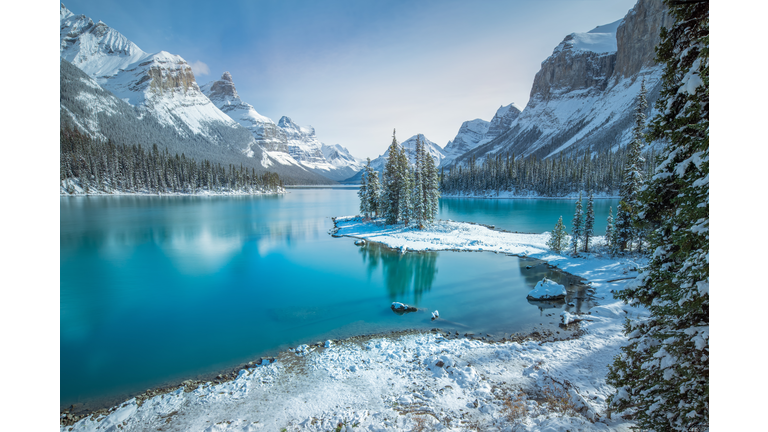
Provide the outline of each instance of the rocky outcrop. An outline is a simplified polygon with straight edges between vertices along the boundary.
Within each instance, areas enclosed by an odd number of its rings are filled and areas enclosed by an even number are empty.
[[[659,41],[659,31],[662,26],[669,26],[671,21],[661,0],[638,0],[637,4],[621,20],[598,27],[586,33],[573,33],[567,36],[544,61],[532,84],[529,102],[521,114],[498,136],[457,157],[452,165],[465,165],[471,160],[481,161],[489,154],[498,155],[533,156],[547,158],[559,153],[613,151],[628,144],[631,139],[634,107],[640,90],[640,82],[644,79],[648,93],[647,98],[649,105],[646,116],[651,117],[655,113],[654,103],[660,92],[662,68],[654,62],[655,48]]]
[[[642,69],[655,65],[655,48],[660,41],[660,31],[662,27],[670,28],[674,21],[667,11],[661,0],[640,0],[629,12],[617,30],[616,37],[618,46],[615,69],[617,75],[621,77],[630,77],[639,73]]]
[[[601,92],[607,88],[609,79],[613,73],[616,61],[616,42],[615,33],[620,21],[599,27],[585,34],[571,33],[554,50],[552,55],[543,62],[540,70],[535,76],[530,97],[532,102],[546,101],[552,97],[569,91],[582,90]]]

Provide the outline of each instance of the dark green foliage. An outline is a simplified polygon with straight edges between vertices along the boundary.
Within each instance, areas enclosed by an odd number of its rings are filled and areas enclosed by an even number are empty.
[[[588,200],[586,213],[583,232],[584,252],[589,252],[589,244],[590,240],[594,235],[594,199],[591,191]]]
[[[440,184],[441,191],[446,194],[486,194],[510,191],[518,195],[536,194],[542,196],[564,196],[587,190],[616,196],[622,181],[627,149],[623,148],[616,151],[605,151],[592,155],[589,151],[582,154],[565,154],[561,153],[546,159],[539,159],[533,156],[524,159],[511,154],[500,154],[484,159],[481,165],[477,164],[476,159],[468,158],[466,166],[453,166],[442,177]],[[646,171],[652,166],[651,162],[643,162]],[[650,149],[648,161],[653,159],[653,153]]]
[[[635,282],[619,293],[620,298],[633,305],[644,306],[650,310],[650,317],[644,320],[628,321],[626,327],[629,343],[615,359],[607,379],[618,391],[609,400],[611,408],[634,416],[640,428],[651,430],[703,431],[709,428],[709,225],[708,71],[708,2],[667,2],[676,21],[672,29],[662,29],[662,41],[657,50],[657,59],[665,65],[662,93],[657,105],[660,115],[653,119],[650,137],[667,143],[654,175],[640,195],[640,218],[649,231],[648,238],[653,252],[650,263]]]
[[[547,243],[547,246],[552,250],[557,253],[561,253],[567,246],[566,240],[567,232],[562,220],[562,216],[561,215],[558,221],[551,234],[550,238]]]
[[[156,144],[148,151],[139,146],[120,145],[93,139],[73,129],[63,127],[60,131],[60,179],[63,193],[75,193],[77,185],[86,193],[186,193],[191,194],[203,192],[230,193],[263,193],[276,192],[284,187],[277,173],[266,172],[258,174],[255,170],[231,165],[227,167],[204,160],[199,163],[183,155],[172,155],[166,150],[160,151]]]
[[[578,244],[583,235],[583,223],[582,200],[582,195],[583,194],[579,193],[579,197],[576,204],[576,208],[572,222],[572,231],[571,248],[574,254],[578,254]]]

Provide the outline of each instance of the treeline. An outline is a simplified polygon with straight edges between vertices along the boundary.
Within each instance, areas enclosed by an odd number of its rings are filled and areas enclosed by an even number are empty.
[[[479,165],[474,157],[469,160],[467,166],[456,166],[442,172],[440,186],[443,194],[474,194],[481,195],[509,191],[518,195],[565,196],[583,191],[592,191],[597,194],[617,195],[623,178],[628,149],[624,147],[614,152],[607,150],[593,154],[588,153],[560,155],[543,160],[531,155],[526,158],[516,157],[514,153],[489,156]],[[646,155],[642,170],[650,176],[655,168],[655,156],[652,149]]]
[[[277,174],[272,172],[256,173],[255,170],[231,165],[227,167],[205,160],[198,162],[183,155],[171,155],[167,150],[161,151],[154,144],[151,150],[134,145],[117,145],[112,142],[93,139],[75,129],[61,128],[60,133],[60,177],[62,192],[73,194],[81,191],[85,193],[179,193],[194,194],[202,192],[221,193],[274,193],[283,189],[283,183]]]
[[[432,157],[421,140],[421,135],[417,135],[414,166],[410,166],[408,157],[405,150],[397,140],[393,131],[393,139],[388,151],[388,157],[385,165],[382,182],[379,182],[378,172],[373,169],[369,157],[361,179],[361,186],[358,192],[360,199],[360,211],[366,217],[383,215],[387,224],[403,223],[407,225],[413,223],[422,228],[428,223],[433,222],[438,212],[439,189],[438,172]]]

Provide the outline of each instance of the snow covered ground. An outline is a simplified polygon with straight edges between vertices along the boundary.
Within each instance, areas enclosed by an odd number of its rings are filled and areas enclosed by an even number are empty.
[[[355,217],[336,218],[336,235],[348,236],[382,243],[402,251],[439,250],[497,251],[542,259],[570,273],[585,278],[593,288],[600,305],[591,309],[588,315],[552,317],[569,323],[579,319],[583,334],[576,339],[547,342],[520,339],[491,342],[438,331],[369,336],[303,345],[280,354],[274,361],[248,367],[217,383],[186,382],[161,394],[142,395],[104,413],[79,420],[75,425],[63,418],[61,431],[136,431],[140,430],[189,431],[321,431],[500,430],[505,431],[628,430],[633,423],[616,415],[609,419],[605,402],[613,389],[604,382],[608,366],[625,340],[621,330],[626,316],[646,315],[646,311],[630,308],[612,297],[611,290],[622,289],[643,262],[605,257],[595,253],[574,257],[552,253],[544,246],[550,234],[523,234],[500,232],[479,225],[446,221],[437,222],[426,231],[367,222]],[[433,325],[440,328],[440,318]]]

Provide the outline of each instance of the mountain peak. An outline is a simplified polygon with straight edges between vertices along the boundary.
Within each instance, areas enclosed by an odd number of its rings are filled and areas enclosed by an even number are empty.
[[[60,20],[63,20],[70,17],[74,15],[72,12],[67,9],[63,3],[60,3]]]
[[[222,74],[221,79],[221,81],[226,81],[232,83],[233,83],[232,77],[230,73],[227,71],[226,71]]]

